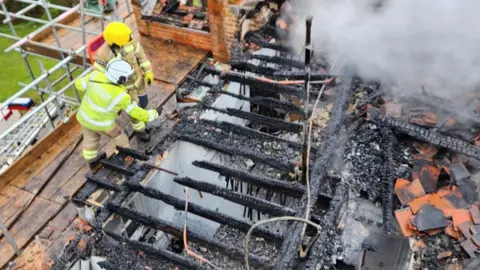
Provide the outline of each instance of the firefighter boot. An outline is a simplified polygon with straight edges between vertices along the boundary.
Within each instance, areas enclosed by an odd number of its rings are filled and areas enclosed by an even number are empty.
[[[106,153],[102,151],[102,152],[99,153],[96,158],[93,159],[88,162],[91,171],[94,172],[98,171],[101,167],[100,159],[101,160],[106,158]]]
[[[140,132],[136,131],[135,134],[135,135],[138,139],[142,141],[147,142],[150,140],[150,135],[147,131],[147,130]]]

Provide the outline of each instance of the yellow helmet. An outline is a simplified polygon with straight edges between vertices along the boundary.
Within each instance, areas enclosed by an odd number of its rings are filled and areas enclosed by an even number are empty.
[[[132,32],[130,28],[125,24],[120,22],[112,22],[106,26],[103,35],[105,41],[109,46],[116,45],[120,47],[122,47],[131,41],[131,36]]]

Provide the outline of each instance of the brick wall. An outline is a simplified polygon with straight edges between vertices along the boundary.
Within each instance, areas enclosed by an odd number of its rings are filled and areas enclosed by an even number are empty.
[[[168,25],[153,21],[149,21],[142,18],[138,2],[133,1],[134,12],[137,24],[138,30],[142,35],[149,36],[155,38],[171,40],[178,43],[188,45],[194,48],[202,49],[212,51],[214,59],[223,62],[229,62],[230,58],[230,50],[236,43],[234,35],[238,28],[237,19],[232,10],[232,6],[241,4],[246,0],[208,0],[208,6],[207,11],[210,24],[210,33]]]

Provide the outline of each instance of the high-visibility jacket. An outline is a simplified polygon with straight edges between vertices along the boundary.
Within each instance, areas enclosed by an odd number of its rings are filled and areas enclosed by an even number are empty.
[[[144,75],[147,72],[152,71],[151,63],[148,59],[142,46],[138,41],[132,41],[127,44],[121,48],[112,49],[106,42],[96,51],[94,58],[95,62],[94,64],[94,68],[99,71],[104,72],[107,65],[109,61],[115,58],[127,61],[131,64],[134,70],[134,74],[130,80],[124,85],[128,90],[132,90],[140,87],[143,78],[142,71]]]
[[[76,88],[81,91],[86,91],[77,114],[77,119],[82,126],[94,131],[108,131],[112,129],[116,123],[120,111],[123,110],[136,120],[144,122],[149,122],[158,119],[158,112],[155,110],[144,110],[135,103],[131,101],[131,97],[126,93],[126,89],[121,85],[111,83],[103,72],[94,71],[83,78],[78,79],[75,83]]]

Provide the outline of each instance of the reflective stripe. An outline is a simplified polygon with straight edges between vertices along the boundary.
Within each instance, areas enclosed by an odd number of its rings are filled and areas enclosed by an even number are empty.
[[[153,110],[149,110],[149,122],[154,121],[157,115],[156,114],[157,112]]]
[[[87,89],[88,85],[84,77],[83,79],[82,77],[81,81],[81,85],[83,89]]]
[[[98,146],[98,142],[94,142],[89,144],[85,143],[82,145],[87,148],[88,147],[89,148],[93,147],[97,147]]]
[[[140,46],[137,41],[137,45],[135,50],[135,54],[138,54],[140,50]]]
[[[92,101],[88,95],[89,94],[85,95],[85,99],[88,104],[93,110],[103,113],[107,113],[110,112],[106,109],[97,105]]]
[[[151,66],[151,62],[147,60],[147,61],[142,62],[141,64],[140,62],[140,67],[145,68]]]
[[[140,122],[134,123],[132,121],[132,126],[135,131],[143,131],[145,128],[146,127],[144,122]]]
[[[132,110],[137,107],[139,106],[134,102],[132,102],[125,110],[129,115],[131,111]]]
[[[86,160],[90,160],[96,158],[98,154],[98,150],[91,150],[83,149],[83,156]]]
[[[110,104],[107,109],[108,111],[112,111],[115,107],[123,98],[127,96],[127,94],[123,92],[115,98]]]
[[[134,45],[130,44],[125,46],[124,47],[124,51],[127,53],[132,52],[134,49]]]
[[[78,112],[80,116],[84,118],[90,124],[95,126],[106,127],[110,126],[114,124],[114,120],[104,121],[102,121],[102,122],[91,119],[83,110],[79,110]]]
[[[101,65],[96,62],[94,64],[94,68],[102,72],[105,72],[105,68]]]

